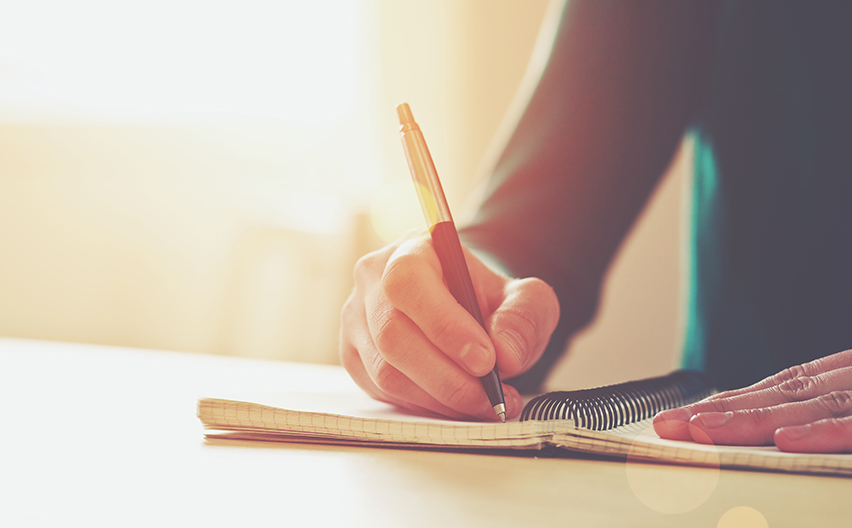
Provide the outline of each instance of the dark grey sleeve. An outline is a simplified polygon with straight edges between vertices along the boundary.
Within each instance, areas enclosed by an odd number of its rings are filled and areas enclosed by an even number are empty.
[[[491,254],[516,277],[537,276],[552,285],[559,298],[562,317],[544,356],[530,371],[509,382],[522,391],[535,392],[565,347],[568,338],[591,320],[595,313],[602,279],[616,250],[650,196],[702,102],[705,89],[716,7],[712,2],[569,0],[564,10],[550,58],[537,87],[488,184],[488,196],[472,222],[461,230],[466,245]]]

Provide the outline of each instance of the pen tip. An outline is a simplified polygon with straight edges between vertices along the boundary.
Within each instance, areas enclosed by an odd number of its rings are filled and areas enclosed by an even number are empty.
[[[494,405],[493,408],[495,413],[503,423],[505,423],[506,411],[506,407],[504,403],[499,403],[501,404]]]
[[[414,119],[409,106],[407,103],[400,103],[396,108],[400,124],[403,125],[409,123],[414,123]]]

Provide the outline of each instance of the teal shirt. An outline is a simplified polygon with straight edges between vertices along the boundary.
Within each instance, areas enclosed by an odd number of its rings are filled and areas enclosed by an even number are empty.
[[[608,264],[653,191],[684,134],[693,134],[695,143],[689,311],[683,365],[705,370],[720,389],[747,385],[784,368],[852,347],[852,30],[852,2],[746,1],[660,1],[568,0],[545,74],[492,176],[489,195],[474,222],[461,232],[467,244],[495,255],[517,276],[540,276],[556,289],[562,311],[559,325],[542,360],[514,382],[521,390],[534,391],[563,351],[567,340],[593,318]]]
[[[696,131],[689,315],[684,352],[684,366],[705,369],[724,389],[745,385],[794,365],[852,347],[852,30],[852,3],[848,2],[726,2],[720,6],[713,54],[711,88]]]

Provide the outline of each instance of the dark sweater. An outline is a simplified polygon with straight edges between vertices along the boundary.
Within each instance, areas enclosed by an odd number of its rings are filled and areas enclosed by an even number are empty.
[[[564,350],[567,339],[594,317],[604,274],[617,249],[656,186],[685,133],[693,133],[696,144],[692,224],[690,297],[683,365],[706,370],[720,389],[742,386],[796,364],[852,347],[852,30],[852,1],[651,1],[572,0],[567,3],[548,66],[489,183],[489,194],[473,223],[461,231],[466,244],[495,255],[515,276],[539,276],[556,289],[562,312],[559,325],[541,361],[513,383],[521,390],[534,391]]]

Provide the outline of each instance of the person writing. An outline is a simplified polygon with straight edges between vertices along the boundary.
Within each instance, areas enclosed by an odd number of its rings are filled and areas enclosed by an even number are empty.
[[[852,349],[852,282],[852,33],[852,4],[842,2],[750,1],[659,1],[571,0],[566,3],[547,66],[490,179],[488,193],[473,222],[460,232],[487,332],[448,293],[428,233],[414,233],[361,259],[355,269],[356,287],[341,312],[340,360],[353,378],[372,397],[411,409],[460,418],[495,419],[478,378],[496,366],[501,376],[508,417],[520,414],[521,392],[536,391],[572,336],[592,319],[607,266],[665,170],[684,134],[692,134],[695,146],[689,307],[682,366],[703,370],[722,392],[702,402],[658,414],[654,427],[662,437],[728,444],[772,444],[790,451],[852,452]]]

